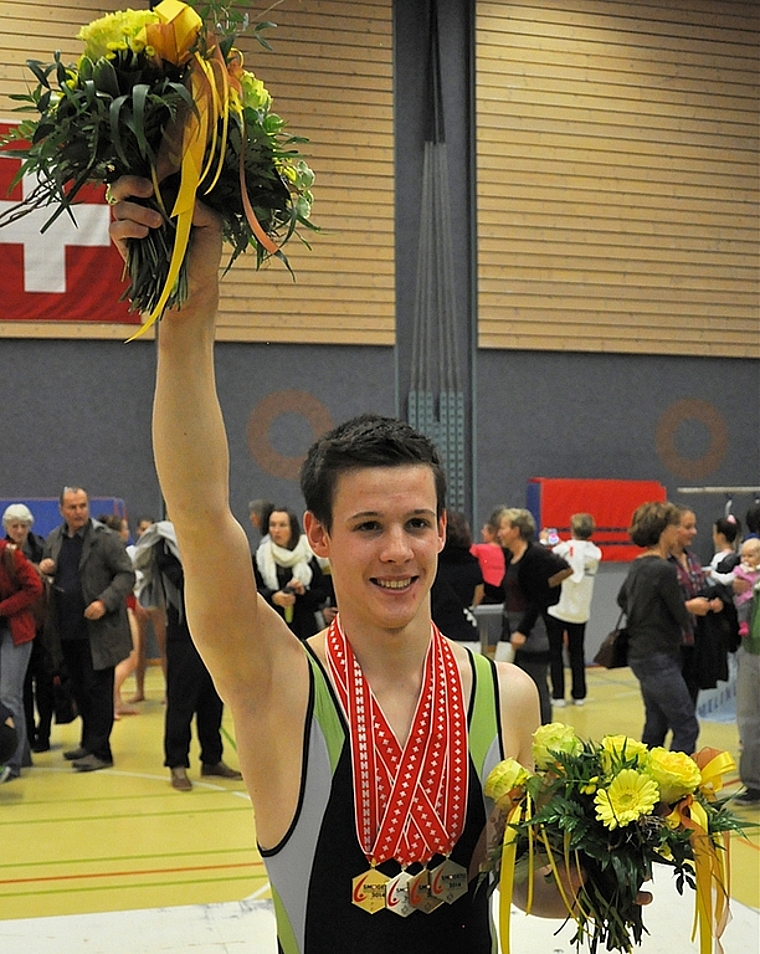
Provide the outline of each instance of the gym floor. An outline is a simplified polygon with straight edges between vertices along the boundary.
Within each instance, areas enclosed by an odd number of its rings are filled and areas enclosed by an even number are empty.
[[[244,783],[200,778],[197,748],[191,749],[193,791],[181,794],[170,787],[168,769],[163,767],[163,678],[159,667],[150,667],[145,701],[135,706],[139,714],[120,718],[113,730],[114,768],[93,773],[76,774],[61,753],[79,743],[79,723],[54,727],[51,751],[34,756],[34,768],[24,770],[21,778],[0,786],[0,950],[5,954],[157,954],[166,952],[274,954],[276,946],[267,877],[255,843],[254,821]],[[756,954],[760,949],[760,806],[734,807],[747,824],[746,837],[731,838],[733,918],[724,935],[725,954]],[[638,739],[644,717],[637,685],[629,670],[590,670],[587,705],[554,710],[555,719],[572,724],[581,736],[597,738],[606,733],[626,733]],[[655,901],[644,914],[650,933],[641,947],[642,954],[696,954],[699,945],[690,939],[694,898],[676,895],[666,871],[654,884]],[[572,954],[570,926],[555,935],[561,924],[517,915],[513,919],[513,951],[540,950],[546,954]],[[738,737],[734,722],[703,722],[699,744],[729,750],[738,762]],[[225,762],[238,767],[231,722],[225,712]],[[727,792],[741,790],[736,773],[727,779]],[[133,688],[128,681],[123,696],[128,697]]]

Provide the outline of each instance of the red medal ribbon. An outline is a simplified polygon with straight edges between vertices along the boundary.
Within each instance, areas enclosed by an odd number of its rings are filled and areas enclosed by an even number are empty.
[[[350,730],[356,830],[359,842],[372,865],[394,858],[404,867],[416,862],[425,864],[436,854],[448,855],[463,832],[466,812],[468,777],[467,723],[460,673],[451,648],[434,624],[424,666],[423,684],[408,739],[403,750],[371,690],[336,617],[328,631],[326,647],[327,660]]]

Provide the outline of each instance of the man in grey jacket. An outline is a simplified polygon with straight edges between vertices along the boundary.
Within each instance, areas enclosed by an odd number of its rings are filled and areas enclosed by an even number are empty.
[[[50,614],[51,638],[58,643],[69,674],[82,723],[80,747],[63,753],[77,771],[93,771],[113,765],[110,739],[114,718],[113,701],[114,667],[131,652],[131,639],[126,609],[126,598],[132,592],[135,580],[132,564],[120,537],[102,524],[90,518],[88,494],[79,487],[65,487],[61,495],[60,508],[64,523],[48,535],[40,571],[53,578]]]

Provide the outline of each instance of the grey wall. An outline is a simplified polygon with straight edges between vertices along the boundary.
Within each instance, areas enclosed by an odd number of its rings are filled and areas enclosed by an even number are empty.
[[[0,365],[9,384],[0,407],[0,432],[5,436],[0,459],[0,497],[56,497],[64,484],[84,486],[93,495],[122,497],[133,520],[140,514],[159,515],[161,502],[150,446],[150,410],[154,378],[154,346],[150,343],[13,340],[0,341]],[[228,427],[231,461],[231,499],[234,512],[245,522],[249,499],[261,496],[302,510],[297,481],[279,476],[257,462],[248,443],[250,418],[263,398],[294,390],[321,407],[333,423],[363,411],[394,414],[394,377],[392,348],[318,347],[222,344],[217,346],[217,377],[221,403]],[[298,458],[315,437],[308,415],[290,411],[276,416],[265,436],[264,459],[268,449],[281,457]]]
[[[705,560],[712,554],[710,523],[725,510],[725,495],[679,495],[678,488],[686,486],[756,486],[760,493],[760,369],[757,361],[724,359],[485,351],[478,354],[478,438],[476,458],[478,467],[476,520],[482,520],[498,502],[524,507],[527,481],[532,477],[554,477],[657,480],[664,484],[671,499],[689,506],[697,515],[699,533],[695,547]],[[658,454],[656,436],[662,413],[683,399],[698,399],[712,406],[722,420],[727,434],[727,449],[718,467],[697,481],[676,474]],[[672,444],[679,458],[690,464],[705,458],[712,436],[705,423],[688,417],[675,429]],[[741,518],[754,499],[751,494],[734,497],[734,510]]]

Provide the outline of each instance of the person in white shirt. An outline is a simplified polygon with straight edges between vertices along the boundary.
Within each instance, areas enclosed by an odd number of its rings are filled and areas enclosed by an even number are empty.
[[[571,696],[575,705],[583,705],[587,694],[585,675],[585,655],[584,644],[586,624],[589,618],[595,576],[603,553],[590,539],[595,529],[594,517],[587,513],[573,514],[570,521],[572,538],[553,547],[553,551],[569,563],[573,571],[572,575],[563,581],[560,599],[557,604],[548,608],[547,625],[550,647],[550,678],[552,686],[552,705],[561,708],[565,705],[565,679],[563,655],[564,638],[566,632],[571,672]]]

